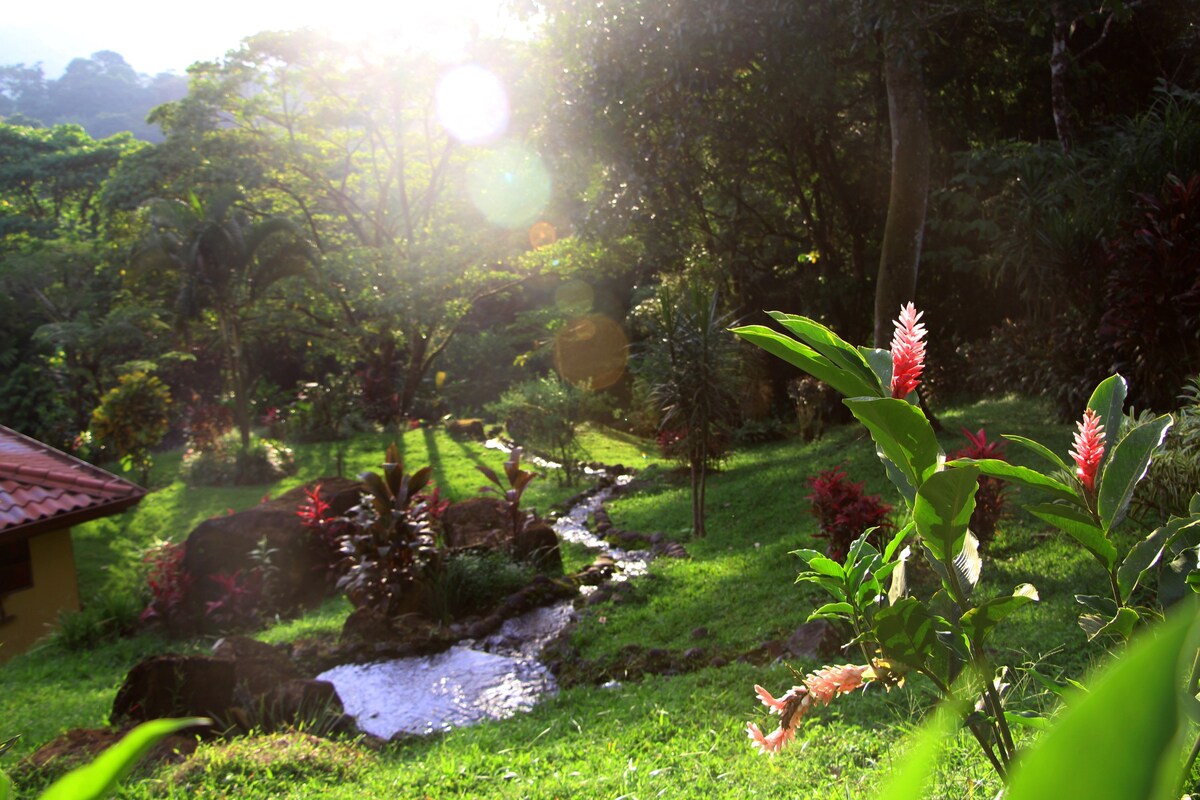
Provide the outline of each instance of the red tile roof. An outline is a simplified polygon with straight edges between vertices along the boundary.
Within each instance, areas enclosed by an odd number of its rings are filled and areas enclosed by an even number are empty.
[[[136,504],[146,493],[145,489],[6,427],[0,424],[0,541],[22,538],[49,530],[62,528],[122,511]]]

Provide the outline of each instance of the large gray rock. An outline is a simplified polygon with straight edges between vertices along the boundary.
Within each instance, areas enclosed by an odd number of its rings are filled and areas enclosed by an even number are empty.
[[[272,551],[271,562],[274,572],[265,601],[270,605],[262,611],[286,611],[318,604],[330,593],[330,549],[315,532],[304,524],[296,512],[306,500],[305,490],[319,485],[321,498],[331,504],[331,514],[343,513],[358,502],[361,496],[359,482],[344,478],[323,478],[304,487],[299,487],[246,511],[205,520],[188,535],[182,567],[190,582],[186,595],[184,612],[191,619],[204,620],[210,604],[221,601],[228,591],[211,577],[219,575],[250,574],[257,565],[250,556],[263,539]]]
[[[448,548],[455,549],[482,546],[495,546],[507,542],[510,537],[510,524],[508,515],[503,503],[493,498],[481,496],[451,504],[445,510],[441,518],[445,543]]]

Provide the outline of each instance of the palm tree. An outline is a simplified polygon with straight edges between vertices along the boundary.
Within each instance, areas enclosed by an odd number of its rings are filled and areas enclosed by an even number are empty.
[[[151,229],[147,242],[152,250],[167,258],[181,278],[177,309],[181,322],[198,318],[206,309],[214,313],[226,362],[228,379],[243,451],[249,449],[250,425],[247,366],[243,350],[243,330],[248,314],[272,285],[285,278],[309,274],[316,255],[289,220],[274,216],[255,221],[236,203],[242,198],[236,189],[218,189],[205,203],[190,192],[187,201],[155,199],[148,204],[148,219]]]

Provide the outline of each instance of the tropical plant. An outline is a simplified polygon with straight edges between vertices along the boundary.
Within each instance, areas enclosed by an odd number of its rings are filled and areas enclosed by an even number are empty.
[[[994,538],[999,521],[1005,512],[1010,488],[998,479],[985,475],[980,475],[975,500],[975,506],[970,523],[970,528],[983,546]],[[962,458],[1006,460],[1004,442],[995,440],[988,441],[986,431],[982,428],[973,433],[964,427],[961,431],[968,441],[968,445],[950,454],[947,458],[954,459]]]
[[[316,257],[290,221],[281,217],[271,217],[255,222],[247,211],[238,207],[241,192],[230,187],[218,190],[204,203],[193,192],[185,202],[159,199],[148,204],[147,258],[164,257],[179,275],[180,287],[177,309],[181,321],[198,319],[207,309],[214,313],[227,368],[235,418],[244,451],[250,447],[249,378],[245,351],[244,332],[248,313],[277,281],[308,274]]]
[[[427,466],[410,474],[405,473],[395,443],[387,448],[382,475],[368,472],[359,475],[365,494],[361,503],[349,512],[347,525],[339,539],[344,568],[337,584],[355,606],[372,608],[390,616],[426,607],[433,601],[430,594],[432,579],[441,566],[426,503],[416,498],[431,480],[432,468]]]
[[[1026,509],[1079,543],[1100,563],[1110,580],[1112,598],[1079,596],[1085,610],[1079,621],[1091,640],[1103,636],[1127,641],[1139,620],[1159,617],[1159,610],[1133,605],[1134,591],[1170,546],[1200,528],[1200,495],[1193,502],[1193,516],[1169,521],[1121,555],[1112,535],[1125,518],[1132,496],[1171,422],[1166,416],[1122,426],[1126,383],[1117,375],[1102,382],[1091,395],[1072,450],[1074,469],[1047,447],[1020,436],[1005,437],[1050,463],[1052,475],[992,458],[946,460],[927,417],[912,401],[924,367],[926,331],[914,306],[908,304],[896,322],[891,352],[853,347],[815,320],[776,312],[771,314],[792,336],[759,325],[735,329],[737,334],[833,386],[873,438],[887,475],[906,503],[908,522],[878,548],[870,541],[874,530],[864,531],[851,545],[842,564],[813,550],[796,551],[807,567],[796,580],[816,584],[833,597],[811,615],[848,623],[864,663],[817,670],[778,700],[760,688],[759,698],[780,716],[780,727],[769,735],[751,725],[749,735],[762,750],[775,753],[794,736],[795,726],[814,703],[827,704],[834,696],[869,681],[895,685],[909,672],[921,673],[956,710],[999,775],[1006,778],[1017,750],[1011,727],[1025,719],[1006,710],[1000,686],[1002,674],[993,663],[987,643],[996,627],[1020,608],[1038,599],[1037,589],[1025,582],[1009,594],[980,600],[974,597],[984,563],[970,526],[981,474],[1012,483],[1049,501],[1026,503]],[[941,584],[927,597],[912,596],[905,578],[907,561],[915,553],[926,558]],[[1112,444],[1105,440],[1104,421],[1112,420]]]
[[[503,465],[505,481],[502,481],[495,471],[481,464],[475,467],[491,482],[492,486],[483,487],[482,491],[493,492],[501,496],[509,519],[509,528],[514,537],[520,534],[533,516],[521,508],[520,503],[525,490],[533,479],[539,477],[538,473],[522,469],[520,463],[523,452],[522,448],[517,447],[512,449]]]
[[[739,406],[736,389],[739,378],[736,341],[727,335],[726,330],[733,317],[718,311],[718,292],[704,290],[697,282],[674,289],[663,284],[654,298],[646,301],[641,318],[650,329],[636,370],[649,387],[648,398],[660,415],[659,431],[677,431],[680,437],[676,445],[685,453],[691,480],[693,536],[705,537],[705,497],[708,474],[720,440],[728,435],[736,420]]]
[[[865,529],[879,529],[881,535],[893,527],[887,519],[893,507],[880,501],[879,495],[867,495],[863,490],[864,482],[851,482],[840,466],[809,477],[806,482],[811,489],[806,498],[811,502],[811,512],[819,521],[818,536],[827,540],[826,556],[839,562],[845,559],[850,545]]]
[[[272,483],[295,472],[296,468],[293,450],[277,441],[252,436],[248,447],[243,449],[240,445],[240,434],[230,431],[205,450],[189,449],[185,452],[180,470],[180,476],[185,483],[192,486],[217,486],[250,485]]]
[[[90,430],[96,442],[121,461],[125,469],[138,468],[142,483],[147,483],[152,462],[151,450],[163,440],[169,428],[168,412],[171,404],[170,390],[156,377],[143,372],[134,372],[120,377],[117,385],[102,397],[99,406],[93,411]]]

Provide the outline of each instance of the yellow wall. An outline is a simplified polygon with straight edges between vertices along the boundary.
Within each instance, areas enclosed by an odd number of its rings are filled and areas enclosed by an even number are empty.
[[[0,664],[26,650],[49,632],[62,609],[78,610],[79,601],[72,547],[69,528],[35,536],[29,540],[33,586],[29,589],[8,594],[3,599],[4,610],[11,619],[0,624]]]

